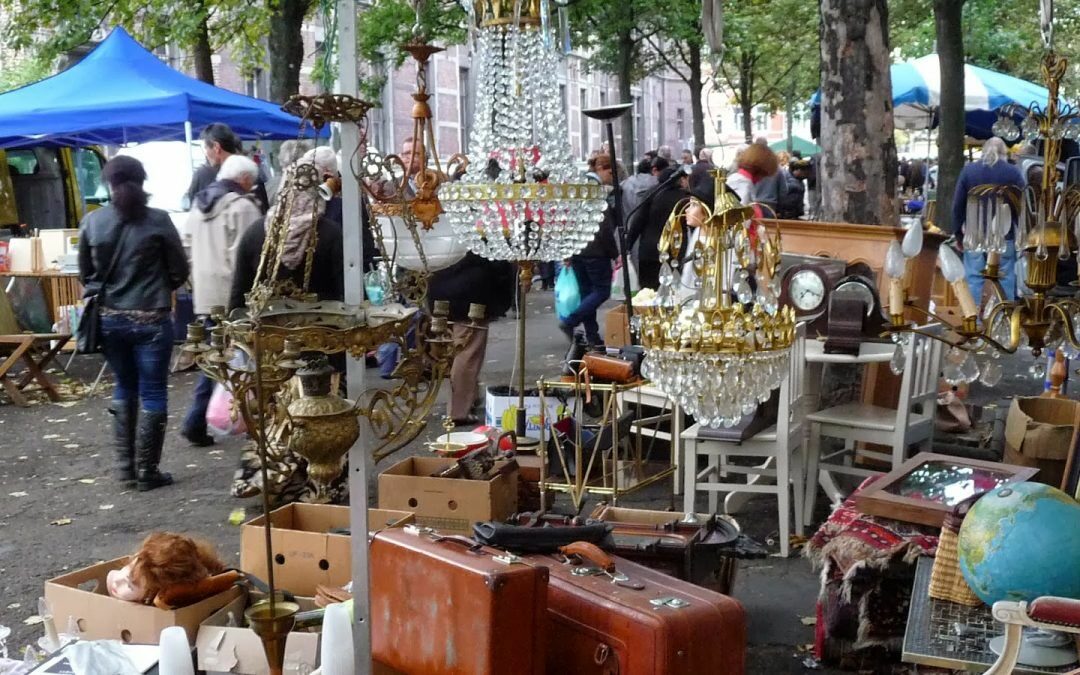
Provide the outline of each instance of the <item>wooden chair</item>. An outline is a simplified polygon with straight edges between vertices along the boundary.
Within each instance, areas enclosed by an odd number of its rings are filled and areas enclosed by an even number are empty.
[[[993,618],[1004,624],[1006,629],[1004,647],[999,657],[985,675],[1006,675],[1013,673],[1018,661],[1023,640],[1023,628],[1028,627],[1080,635],[1080,600],[1047,596],[1038,598],[1031,602],[998,601],[994,603],[992,610]]]
[[[21,406],[30,405],[22,391],[32,382],[36,382],[52,401],[60,401],[60,396],[45,370],[63,347],[71,338],[70,334],[56,333],[27,333],[22,331],[6,292],[0,287],[0,385],[14,403]],[[11,371],[19,362],[25,367],[23,372],[14,375]]]
[[[869,476],[880,472],[852,466],[851,459],[857,442],[872,443],[891,447],[890,453],[860,450],[862,456],[889,463],[893,470],[906,460],[907,448],[917,444],[925,451],[932,450],[942,342],[926,336],[911,333],[896,410],[863,403],[847,403],[809,414],[807,418],[810,428],[807,457],[805,524],[809,526],[814,510],[819,479],[827,486],[833,481],[828,474],[833,472],[859,476]],[[845,448],[821,458],[821,437],[839,438],[845,441]],[[921,327],[923,331],[940,335],[942,330],[939,323]],[[844,463],[821,463],[839,456],[844,456]]]
[[[791,351],[790,364],[780,386],[777,423],[741,442],[734,442],[702,436],[699,423],[682,433],[686,453],[683,465],[684,487],[684,513],[695,513],[695,497],[698,491],[708,491],[709,513],[717,513],[718,492],[729,492],[725,502],[725,512],[731,505],[732,497],[741,492],[777,494],[778,503],[778,524],[780,553],[784,558],[789,555],[790,511],[794,508],[796,534],[802,535],[803,471],[802,450],[804,437],[805,395],[804,381],[805,359],[805,324],[799,323]],[[764,458],[766,462],[755,466],[736,465],[729,462],[730,457]],[[697,458],[702,455],[709,457],[709,464],[701,471],[697,472]],[[728,474],[746,475],[746,482],[722,481]],[[762,480],[763,476],[774,479],[772,484]],[[791,500],[792,488],[794,492],[794,504]]]

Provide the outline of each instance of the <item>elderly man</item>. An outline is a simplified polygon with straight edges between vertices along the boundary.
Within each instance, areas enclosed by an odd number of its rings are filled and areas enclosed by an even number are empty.
[[[187,227],[191,240],[193,299],[195,313],[206,318],[215,306],[227,306],[239,242],[243,234],[263,216],[251,192],[258,180],[259,170],[254,161],[235,153],[224,160],[217,174],[217,179],[195,195],[194,204],[188,216]],[[181,429],[181,435],[194,445],[201,447],[213,444],[213,438],[207,433],[206,412],[213,389],[213,381],[201,374],[196,385],[192,403]]]
[[[695,191],[699,190],[703,181],[707,181],[711,179],[709,171],[715,168],[712,159],[712,151],[708,148],[701,148],[698,153],[698,161],[693,165],[689,181],[691,191]]]
[[[1011,185],[1022,189],[1025,185],[1024,177],[1016,166],[1008,163],[1008,150],[1003,141],[997,137],[987,140],[983,146],[980,160],[967,164],[958,177],[952,207],[952,218],[954,233],[962,241],[967,215],[967,201],[970,189],[980,185]],[[1016,265],[1016,252],[1012,243],[1015,237],[1016,212],[1012,216],[1012,226],[1006,236],[1008,243],[1000,261],[1001,283],[1007,299],[1015,299],[1017,288]],[[984,280],[981,275],[986,263],[986,253],[965,250],[963,256],[968,285],[976,301],[981,303]]]
[[[207,163],[196,170],[193,176],[186,195],[189,203],[193,202],[196,195],[216,180],[217,174],[224,161],[230,156],[242,153],[242,141],[225,123],[213,123],[204,128],[200,136]],[[269,201],[265,186],[260,178],[253,189],[253,194],[264,214],[268,207]]]

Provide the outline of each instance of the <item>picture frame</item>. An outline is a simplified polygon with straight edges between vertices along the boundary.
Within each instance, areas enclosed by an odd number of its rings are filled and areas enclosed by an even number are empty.
[[[941,527],[945,517],[957,503],[974,494],[991,490],[1002,484],[1029,480],[1038,472],[1037,468],[931,453],[919,453],[873,483],[855,496],[855,506],[862,513],[934,527]]]

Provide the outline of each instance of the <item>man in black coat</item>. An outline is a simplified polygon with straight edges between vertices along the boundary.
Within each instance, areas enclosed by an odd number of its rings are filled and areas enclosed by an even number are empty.
[[[682,172],[681,167],[672,167],[665,170],[659,177],[660,184],[669,183],[652,197],[649,204],[641,207],[630,223],[627,244],[631,249],[640,238],[638,249],[638,275],[641,288],[650,288],[655,290],[659,288],[660,256],[658,245],[665,225],[669,217],[679,204],[689,196],[687,189],[687,178],[685,173],[675,179],[676,172]]]
[[[200,136],[207,162],[198,168],[194,173],[186,195],[189,204],[193,202],[195,196],[215,181],[221,165],[230,155],[242,153],[242,142],[227,124],[213,123],[204,128]],[[264,182],[259,179],[251,192],[258,202],[261,210],[265,213],[269,205],[269,200]]]
[[[485,359],[488,336],[488,322],[503,316],[512,304],[516,289],[515,270],[512,264],[499,261],[491,261],[469,252],[462,260],[433,274],[429,282],[428,297],[429,303],[440,300],[449,301],[453,336],[456,342],[464,342],[464,346],[455,358],[450,372],[451,394],[448,412],[456,426],[475,426],[480,420],[471,413],[475,399],[479,375]],[[468,312],[470,303],[486,305],[485,319],[477,321],[481,326],[470,334]]]

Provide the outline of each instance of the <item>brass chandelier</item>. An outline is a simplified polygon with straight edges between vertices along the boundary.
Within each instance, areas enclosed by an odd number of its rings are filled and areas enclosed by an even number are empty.
[[[687,200],[669,217],[660,239],[660,288],[655,295],[641,291],[634,297],[635,311],[640,318],[641,338],[646,354],[642,373],[675,399],[704,426],[731,427],[769,398],[787,371],[796,322],[793,308],[778,306],[773,279],[780,257],[779,232],[774,237],[754,216],[754,209],[740,205],[736,196],[725,189],[725,173],[714,170],[715,200],[711,207],[695,200]],[[691,235],[687,224],[692,208],[703,211],[687,263],[693,270],[681,280],[675,265]]]
[[[1027,348],[1038,359],[1046,349],[1066,348],[1079,351],[1080,300],[1050,296],[1057,283],[1058,263],[1070,259],[1080,239],[1080,185],[1062,186],[1058,165],[1063,140],[1080,138],[1080,111],[1060,102],[1059,89],[1067,69],[1067,60],[1053,51],[1051,41],[1052,21],[1043,21],[1043,35],[1047,50],[1042,63],[1042,75],[1050,94],[1045,107],[1008,105],[1001,108],[992,132],[1011,143],[1022,137],[1043,143],[1043,172],[1041,185],[1028,185],[1022,190],[1013,186],[979,185],[968,194],[964,249],[986,254],[986,265],[981,275],[987,281],[992,294],[980,316],[977,302],[966,285],[963,261],[945,245],[939,249],[939,266],[957,295],[963,317],[960,326],[943,339],[951,348],[946,355],[943,376],[951,384],[977,380],[992,387],[1002,378],[1000,355]],[[913,329],[904,319],[903,308],[911,308],[945,324],[944,319],[903,301],[902,281],[907,259],[918,253],[918,248],[894,244],[885,263],[891,282],[891,330],[898,345],[894,364],[900,363],[908,341],[903,334]],[[1017,291],[1017,299],[1009,300],[1002,286],[1001,257],[1013,246],[1020,261],[1017,273],[1031,293]],[[1045,376],[1045,362],[1039,359],[1030,370],[1039,379]],[[1014,240],[1006,238],[1015,221]],[[1020,125],[1013,118],[1022,117]]]

